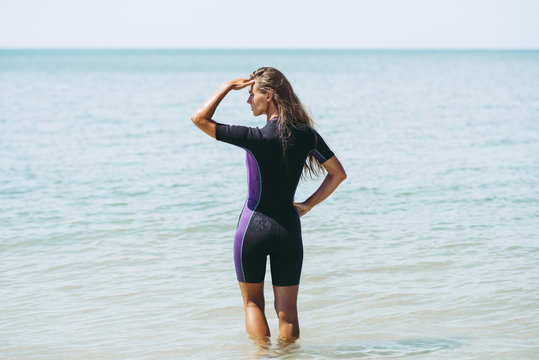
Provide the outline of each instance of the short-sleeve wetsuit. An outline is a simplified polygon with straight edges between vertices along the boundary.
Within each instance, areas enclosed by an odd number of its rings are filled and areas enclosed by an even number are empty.
[[[216,127],[216,139],[244,148],[246,153],[248,196],[238,222],[234,243],[234,256],[237,278],[239,282],[259,283],[264,280],[266,268],[266,257],[270,255],[271,275],[273,285],[280,286],[298,285],[302,268],[303,252],[299,215],[293,203],[295,192],[307,157],[311,152],[322,163],[334,155],[322,138],[314,129],[293,130],[287,144],[285,156],[283,158],[282,143],[278,130],[278,122],[276,118],[271,120],[262,128],[228,125],[218,123]]]

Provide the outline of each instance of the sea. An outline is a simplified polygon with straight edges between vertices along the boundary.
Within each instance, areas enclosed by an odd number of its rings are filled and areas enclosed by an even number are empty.
[[[0,50],[0,359],[270,359],[539,359],[539,51],[447,50]],[[247,76],[262,65],[281,69],[312,114],[317,129],[345,167],[348,177],[333,194],[302,218],[304,261],[298,301],[301,338],[294,344],[280,344],[269,270],[265,280],[266,310],[272,337],[272,346],[259,346],[245,333],[243,305],[233,265],[233,236],[247,193],[245,151],[207,136],[191,123],[190,116],[224,81]],[[252,117],[245,89],[228,93],[213,116],[220,123],[264,127],[266,116]],[[305,201],[320,185],[324,177],[300,182],[295,201]]]

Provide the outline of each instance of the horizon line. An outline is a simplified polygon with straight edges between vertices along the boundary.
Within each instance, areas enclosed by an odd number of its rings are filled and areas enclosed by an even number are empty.
[[[509,47],[491,48],[487,47],[483,48],[479,47],[269,47],[265,48],[239,47],[0,47],[0,51],[9,50],[39,50],[64,51],[69,50],[92,51],[190,51],[538,51],[539,47]]]

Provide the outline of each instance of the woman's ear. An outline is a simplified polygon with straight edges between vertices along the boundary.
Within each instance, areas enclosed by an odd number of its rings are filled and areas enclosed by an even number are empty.
[[[268,91],[267,93],[266,91],[266,98],[268,103],[270,103],[271,102],[273,98],[273,94],[272,93]]]

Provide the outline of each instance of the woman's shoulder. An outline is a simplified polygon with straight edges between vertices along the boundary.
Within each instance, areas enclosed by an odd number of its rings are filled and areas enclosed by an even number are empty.
[[[295,135],[300,137],[303,139],[312,140],[317,136],[317,132],[313,127],[309,126],[304,126],[300,128],[293,128],[292,131]]]
[[[292,128],[289,139],[292,144],[299,146],[309,148],[313,147],[317,137],[315,129],[309,126],[298,128]]]

